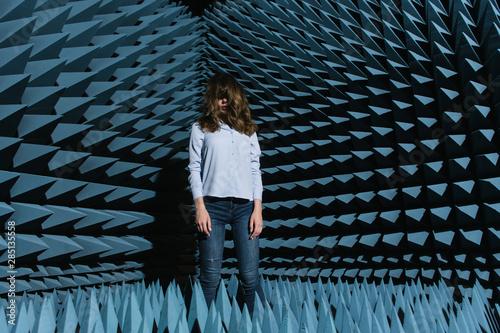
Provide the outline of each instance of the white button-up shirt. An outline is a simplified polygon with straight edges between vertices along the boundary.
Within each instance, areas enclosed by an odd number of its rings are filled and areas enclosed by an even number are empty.
[[[221,129],[213,133],[203,130],[197,122],[192,125],[189,148],[189,181],[194,199],[205,196],[241,198],[251,200],[258,199],[262,200],[262,193],[263,189],[259,161],[261,152],[256,133],[250,136],[240,133],[221,121]]]

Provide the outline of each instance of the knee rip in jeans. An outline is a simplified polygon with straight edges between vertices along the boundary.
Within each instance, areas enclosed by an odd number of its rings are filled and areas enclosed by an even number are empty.
[[[210,259],[206,259],[206,261],[212,262],[216,262],[221,260],[219,259],[214,259],[208,258]]]

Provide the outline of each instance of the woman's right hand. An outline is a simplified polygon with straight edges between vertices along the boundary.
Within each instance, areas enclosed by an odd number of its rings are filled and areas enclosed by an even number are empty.
[[[198,232],[206,234],[208,236],[210,236],[211,226],[211,222],[209,214],[204,204],[203,199],[204,198],[200,197],[195,199],[195,223],[197,227]]]

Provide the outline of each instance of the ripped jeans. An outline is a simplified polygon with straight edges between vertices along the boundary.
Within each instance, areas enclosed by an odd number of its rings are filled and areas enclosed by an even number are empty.
[[[259,236],[250,241],[249,221],[253,210],[253,202],[236,199],[208,200],[208,197],[205,201],[205,206],[209,214],[211,221],[211,226],[210,237],[204,234],[198,233],[198,238],[200,257],[200,282],[208,307],[214,301],[217,288],[221,279],[221,270],[225,238],[226,224],[231,224],[239,271],[239,278],[245,295],[245,299],[249,312],[253,313],[256,292],[261,300],[264,301],[264,294],[260,283],[259,266]]]

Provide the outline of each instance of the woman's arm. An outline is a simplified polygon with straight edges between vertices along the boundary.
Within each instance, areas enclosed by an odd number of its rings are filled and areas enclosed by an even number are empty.
[[[250,138],[251,142],[250,161],[251,164],[252,178],[254,205],[253,212],[250,219],[249,227],[251,234],[250,239],[253,239],[259,236],[262,231],[263,227],[262,206],[262,193],[263,189],[261,173],[260,168],[260,158],[261,152],[256,132]]]
[[[193,197],[193,200],[199,197],[203,197],[202,182],[202,151],[204,140],[204,134],[198,123],[194,123],[191,129],[189,148],[189,163],[188,168],[190,172],[188,179],[191,189]]]
[[[259,199],[254,199],[254,206],[252,214],[250,220],[249,226],[251,234],[250,239],[253,239],[257,237],[261,234],[263,228],[262,207],[262,201]]]
[[[206,234],[208,236],[210,236],[211,226],[211,222],[209,214],[204,204],[203,197],[199,197],[194,200],[195,210],[195,223],[197,227],[198,231],[198,232]]]
[[[188,168],[190,172],[189,178],[188,178],[192,192],[195,208],[195,223],[199,232],[203,233],[210,237],[211,223],[210,218],[203,201],[203,188],[201,172],[202,166],[202,150],[204,138],[204,134],[199,125],[196,123],[192,125],[189,147],[189,164]]]
[[[261,173],[260,168],[260,158],[261,152],[260,147],[256,133],[254,133],[250,138],[250,164],[252,176],[253,196],[254,199],[258,199],[262,202],[262,195],[263,189]]]

